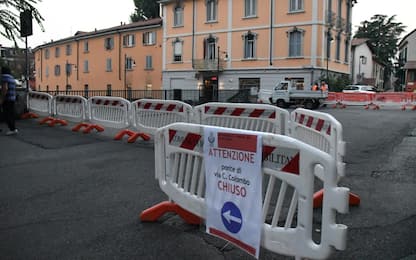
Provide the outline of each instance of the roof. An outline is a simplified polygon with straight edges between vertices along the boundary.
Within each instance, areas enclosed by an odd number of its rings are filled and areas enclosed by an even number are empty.
[[[44,48],[80,39],[92,38],[95,37],[114,33],[115,32],[124,32],[141,29],[145,29],[151,27],[162,26],[162,18],[155,18],[143,21],[135,22],[127,24],[121,24],[121,25],[108,28],[99,30],[95,30],[91,32],[77,31],[74,36],[69,37],[50,42],[36,47],[35,50],[40,48]]]
[[[370,39],[366,38],[353,38],[351,44],[353,46],[357,46],[361,45],[365,43],[368,43],[366,42]]]
[[[403,69],[416,69],[416,61],[407,61],[404,66]]]
[[[398,46],[402,46],[412,34],[416,33],[416,29],[415,29],[409,33],[405,36],[403,38],[400,42]],[[416,39],[416,36],[415,37]]]

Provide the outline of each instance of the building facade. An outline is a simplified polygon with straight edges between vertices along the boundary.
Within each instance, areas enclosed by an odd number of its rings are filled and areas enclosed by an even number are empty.
[[[351,17],[354,0],[261,0],[190,0],[160,0],[163,22],[163,89],[200,89],[208,99],[216,100],[216,92],[220,89],[242,89],[246,88],[263,89],[272,89],[279,81],[290,78],[296,80],[298,85],[308,88],[316,81],[336,76],[349,74],[351,38]]]
[[[359,39],[352,39],[351,64],[351,73],[353,80],[352,80],[354,84],[363,84],[375,86],[380,91],[384,90],[384,72],[385,66],[381,62],[377,61],[375,53],[372,49],[370,44],[368,43],[368,39],[363,38]]]
[[[416,29],[415,29],[403,38],[399,44],[399,65],[402,73],[400,74],[402,75],[400,80],[403,85],[403,89],[407,91],[416,91]]]
[[[0,44],[0,61],[1,65],[7,66],[11,69],[12,73],[17,80],[17,85],[23,87],[27,87],[27,83],[26,78],[29,78],[29,87],[34,88],[35,84],[34,76],[33,71],[34,73],[34,55],[30,49],[28,49],[27,58],[27,64],[26,61],[26,49],[13,47],[5,47]]]
[[[106,90],[110,95],[113,90],[123,90],[127,92],[133,90],[159,90],[162,86],[162,75],[161,71],[162,65],[162,20],[158,18],[129,24],[123,24],[116,27],[90,32],[77,32],[74,36],[45,44],[34,48],[36,75],[36,89],[43,91],[81,90],[87,92],[91,90]]]

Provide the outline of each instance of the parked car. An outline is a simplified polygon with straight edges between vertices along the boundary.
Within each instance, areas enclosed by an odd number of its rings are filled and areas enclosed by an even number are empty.
[[[375,87],[370,85],[349,85],[345,87],[342,92],[345,93],[373,93],[377,92]]]

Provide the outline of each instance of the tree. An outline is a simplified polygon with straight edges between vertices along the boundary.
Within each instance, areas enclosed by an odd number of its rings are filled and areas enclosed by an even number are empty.
[[[390,75],[393,70],[393,62],[395,58],[398,48],[398,43],[400,39],[400,36],[404,31],[406,27],[402,23],[394,21],[396,16],[387,17],[386,15],[377,14],[372,17],[370,21],[364,20],[361,24],[354,36],[354,38],[369,38],[369,43],[375,53],[377,60],[386,66],[384,73],[384,79],[385,81],[390,79]]]
[[[159,5],[157,0],[134,0],[135,7],[135,13],[133,13],[130,17],[132,22],[142,21],[150,19],[159,17]]]
[[[7,39],[13,41],[17,47],[17,39],[21,39],[20,34],[20,13],[26,10],[30,10],[34,19],[38,23],[42,30],[44,29],[42,24],[43,18],[38,11],[34,6],[34,5],[42,0],[0,0],[0,34]]]

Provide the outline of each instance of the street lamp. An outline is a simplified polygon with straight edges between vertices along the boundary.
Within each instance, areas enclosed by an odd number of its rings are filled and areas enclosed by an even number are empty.
[[[220,47],[218,44],[217,49],[217,81],[217,87],[214,91],[213,95],[216,98],[218,97],[219,82],[220,66],[220,55],[221,53],[225,55],[224,60],[224,61],[228,60],[228,53],[225,51],[220,52]],[[214,101],[218,101],[216,99]]]
[[[329,81],[329,65],[330,51],[330,45],[333,39],[331,33],[330,29],[328,27],[327,34],[326,51],[326,82],[328,85]]]
[[[67,59],[66,62],[65,68],[66,74],[66,91],[70,90],[69,89],[69,85],[70,87],[68,80],[69,82],[69,76],[71,75],[72,69],[72,65],[74,65],[76,70],[76,64],[69,63]]]
[[[125,54],[124,57],[124,87],[125,97],[127,100],[127,94],[128,90],[127,79],[126,74],[127,76],[127,70],[131,70],[134,66],[135,68],[135,62],[131,57],[127,57],[127,54]]]
[[[360,55],[359,60],[359,67],[358,80],[357,78],[358,83],[362,83],[363,75],[362,77],[361,70],[361,64],[366,64],[366,57],[362,55]]]

